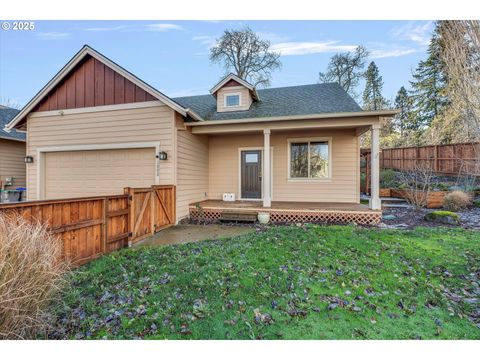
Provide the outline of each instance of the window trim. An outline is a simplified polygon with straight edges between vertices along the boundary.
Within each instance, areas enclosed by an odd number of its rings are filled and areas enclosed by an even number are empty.
[[[224,96],[224,107],[227,108],[236,108],[241,106],[242,102],[241,92],[236,92],[234,93],[225,93]],[[238,104],[239,105],[227,105],[227,97],[230,96],[238,96],[239,101]]]
[[[287,138],[287,180],[290,182],[330,182],[332,179],[332,137],[313,137],[309,138]],[[327,177],[317,178],[313,178],[307,177],[303,178],[299,177],[291,177],[291,143],[314,142],[328,142],[328,172]]]

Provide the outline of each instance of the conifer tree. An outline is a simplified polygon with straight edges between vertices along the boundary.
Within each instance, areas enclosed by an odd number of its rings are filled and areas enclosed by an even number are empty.
[[[433,34],[427,51],[428,55],[427,59],[420,62],[416,70],[413,75],[414,80],[411,82],[412,90],[411,95],[414,101],[415,113],[416,121],[420,127],[425,127],[429,126],[435,117],[439,116],[448,104],[448,100],[446,93],[447,80],[445,75],[443,63],[440,56],[443,45],[439,30],[438,24]]]
[[[379,110],[383,109],[387,106],[387,102],[383,96],[382,97],[383,81],[381,74],[380,76],[379,70],[376,64],[372,61],[369,65],[365,73],[365,89],[363,93],[363,108],[366,110]]]

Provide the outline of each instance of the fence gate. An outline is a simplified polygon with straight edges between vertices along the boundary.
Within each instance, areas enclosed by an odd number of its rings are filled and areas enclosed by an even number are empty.
[[[155,185],[148,188],[125,188],[124,191],[128,196],[130,215],[129,213],[130,229],[129,244],[135,243],[167,227],[174,225],[176,220],[175,199],[175,186],[171,185]]]

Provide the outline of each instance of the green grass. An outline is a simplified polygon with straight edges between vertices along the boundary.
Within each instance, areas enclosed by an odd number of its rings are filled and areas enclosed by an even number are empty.
[[[480,329],[467,319],[474,305],[450,300],[449,295],[473,292],[472,286],[478,286],[478,277],[472,278],[480,261],[480,234],[459,229],[439,228],[434,229],[420,228],[410,231],[370,229],[348,226],[309,226],[272,227],[266,231],[229,239],[165,247],[142,247],[115,252],[75,271],[70,285],[52,311],[57,318],[56,330],[50,337],[86,338],[221,339],[480,339]]]

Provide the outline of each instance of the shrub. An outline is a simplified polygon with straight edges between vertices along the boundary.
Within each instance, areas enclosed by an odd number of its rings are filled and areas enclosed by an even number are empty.
[[[396,177],[396,173],[394,170],[390,169],[385,169],[380,172],[380,187],[383,188],[395,188],[399,185],[397,180]]]
[[[480,200],[475,200],[473,203],[474,206],[478,208],[480,208]]]
[[[451,211],[457,211],[471,205],[472,200],[470,195],[464,192],[459,190],[455,190],[447,194],[444,199],[444,208]]]
[[[61,260],[61,242],[49,233],[44,226],[28,223],[23,220],[8,218],[0,214],[0,339],[18,339],[35,337],[45,326],[45,319],[44,312],[63,282],[64,275],[67,270],[67,264]]]

